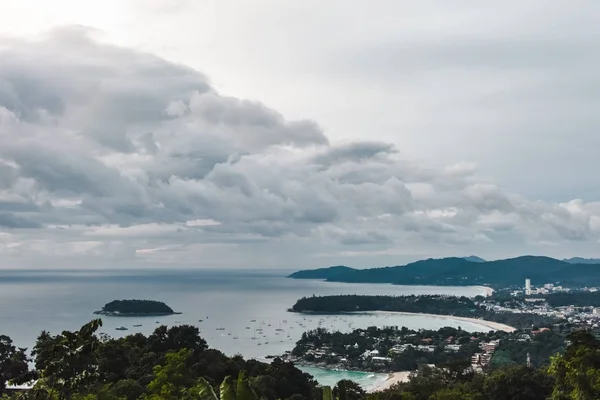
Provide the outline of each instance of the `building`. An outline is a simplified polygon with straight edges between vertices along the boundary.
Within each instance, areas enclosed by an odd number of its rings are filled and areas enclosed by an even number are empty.
[[[446,345],[444,349],[447,352],[455,352],[460,350],[461,346],[462,345],[454,344],[448,344],[450,345]]]
[[[389,364],[392,360],[391,358],[387,357],[372,357],[371,360],[373,364],[384,365]]]
[[[525,281],[525,293],[526,295],[530,295],[532,294],[531,287],[531,281],[528,277]]]
[[[494,340],[489,342],[480,344],[480,348],[486,353],[494,353],[496,348],[499,346],[500,342],[499,340]]]

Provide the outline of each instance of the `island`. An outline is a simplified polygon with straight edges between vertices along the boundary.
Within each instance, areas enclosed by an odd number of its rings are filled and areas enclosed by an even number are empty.
[[[170,307],[163,302],[150,300],[115,300],[108,303],[100,310],[93,313],[96,314],[111,316],[131,317],[144,316],[163,316],[168,315],[181,314],[180,312],[176,312]]]

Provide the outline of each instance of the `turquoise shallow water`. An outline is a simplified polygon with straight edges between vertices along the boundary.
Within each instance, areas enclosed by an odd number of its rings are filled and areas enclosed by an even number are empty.
[[[339,380],[346,379],[352,380],[358,383],[366,390],[376,387],[388,378],[388,374],[355,371],[335,370],[331,370],[314,367],[309,367],[301,366],[300,369],[312,375],[322,385],[328,385],[333,387]]]
[[[422,328],[437,329],[443,326],[461,326],[464,330],[476,331],[489,330],[481,325],[444,318],[415,315],[385,315],[363,314],[336,316],[308,316],[286,312],[302,296],[345,294],[370,294],[391,295],[440,293],[472,296],[483,293],[480,288],[464,287],[399,286],[380,284],[349,284],[284,278],[288,271],[137,270],[23,271],[0,270],[0,334],[9,335],[20,347],[31,347],[42,330],[58,333],[65,329],[74,330],[97,316],[91,314],[113,299],[149,299],[163,301],[183,314],[157,318],[134,318],[104,317],[101,331],[115,337],[137,332],[149,334],[160,324],[171,326],[184,323],[198,326],[209,345],[231,355],[236,354],[261,359],[268,355],[279,355],[291,350],[303,332],[320,326],[332,330],[349,331],[370,326],[395,325],[417,329]],[[313,370],[319,382],[331,383],[349,375],[355,380],[368,383],[379,378],[355,372]],[[120,326],[128,327],[127,331],[114,330]]]

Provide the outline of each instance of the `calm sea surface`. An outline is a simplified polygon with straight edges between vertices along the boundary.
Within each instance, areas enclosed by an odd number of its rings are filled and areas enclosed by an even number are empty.
[[[390,316],[366,314],[335,316],[307,316],[286,312],[302,296],[345,294],[370,294],[393,295],[418,294],[450,294],[472,296],[484,293],[477,287],[398,286],[379,284],[349,284],[284,278],[290,271],[141,270],[45,271],[0,270],[0,334],[9,335],[18,346],[31,347],[42,329],[56,334],[65,329],[74,330],[95,317],[92,313],[111,300],[120,299],[149,299],[162,301],[183,314],[164,317],[124,318],[104,316],[101,331],[115,337],[137,332],[149,334],[160,324],[168,325],[189,324],[198,326],[209,345],[231,355],[238,353],[246,357],[263,358],[268,355],[277,355],[291,349],[304,331],[320,326],[332,330],[348,331],[369,326],[396,325],[416,329],[421,328],[436,329],[443,326],[453,326],[472,331],[486,331],[484,326],[442,318],[419,316]],[[385,375],[355,372],[321,370],[309,367],[308,371],[322,384],[331,384],[340,379],[349,378],[369,387],[382,380]],[[119,326],[126,326],[128,331],[116,331]]]

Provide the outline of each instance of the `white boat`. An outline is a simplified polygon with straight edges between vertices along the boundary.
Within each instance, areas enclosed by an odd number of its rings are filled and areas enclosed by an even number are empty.
[[[123,326],[119,326],[121,327],[117,327],[116,330],[125,331],[123,330],[127,330],[129,329]]]

